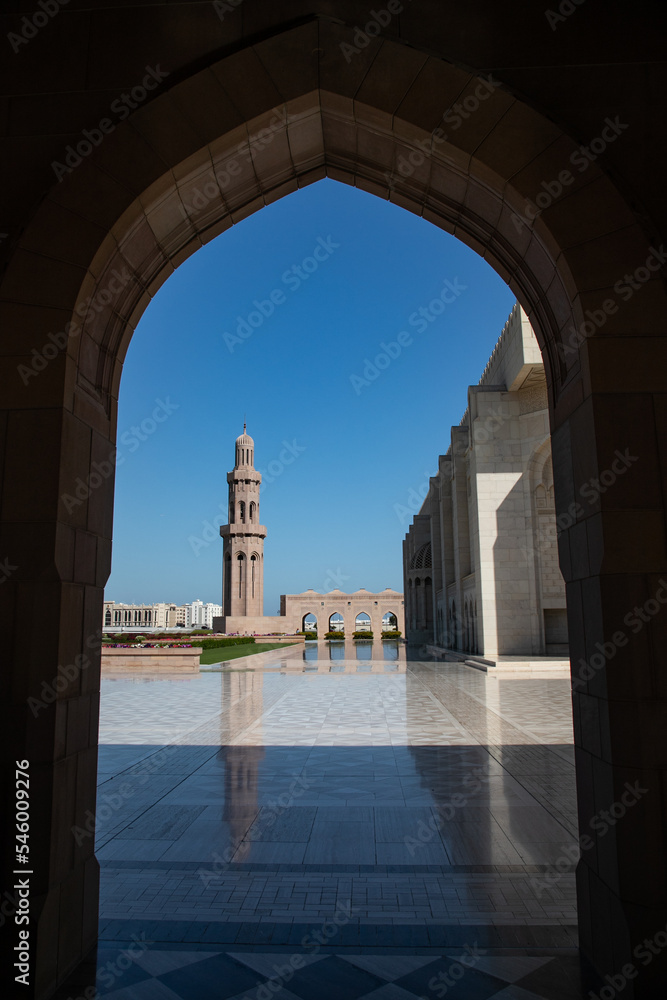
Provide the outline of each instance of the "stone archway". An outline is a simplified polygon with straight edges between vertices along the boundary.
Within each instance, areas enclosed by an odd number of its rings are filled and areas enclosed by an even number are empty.
[[[99,675],[98,632],[110,563],[116,405],[123,360],[133,330],[152,295],[188,254],[267,203],[325,176],[360,187],[422,216],[472,246],[506,279],[528,313],[544,354],[549,390],[557,512],[567,513],[586,482],[610,467],[619,446],[639,456],[634,471],[611,497],[581,509],[561,536],[560,559],[568,589],[581,828],[587,830],[600,807],[618,801],[627,782],[650,786],[652,800],[630,812],[580,863],[578,874],[581,943],[599,970],[607,973],[632,960],[632,946],[667,922],[659,773],[665,763],[660,711],[664,705],[653,626],[642,628],[631,643],[617,639],[629,610],[655,602],[665,564],[664,464],[656,428],[664,425],[665,298],[661,253],[636,211],[596,161],[566,184],[558,179],[578,149],[577,140],[505,86],[446,62],[418,29],[411,45],[399,37],[374,39],[345,66],[341,44],[355,45],[355,27],[315,17],[290,28],[265,26],[246,40],[237,37],[222,60],[207,52],[187,59],[158,92],[117,127],[58,184],[52,184],[13,242],[0,289],[7,340],[7,409],[4,420],[3,556],[10,569],[1,590],[4,644],[14,653],[15,673],[3,676],[5,700],[12,708],[13,753],[33,762],[39,822],[34,827],[36,996],[47,995],[94,942],[98,871],[90,839],[76,845],[70,833],[94,803]],[[458,103],[469,116],[443,131],[443,112]],[[663,960],[655,960],[643,980],[659,982]],[[29,630],[35,606],[42,609],[42,628]]]

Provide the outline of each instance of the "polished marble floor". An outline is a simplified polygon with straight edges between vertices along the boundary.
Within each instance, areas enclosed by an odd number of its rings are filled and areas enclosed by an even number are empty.
[[[220,664],[195,677],[109,676],[103,678],[96,851],[101,867],[101,939],[97,986],[113,1000],[170,1000],[194,997],[340,997],[406,1000],[415,996],[575,998],[586,994],[576,950],[574,874],[577,838],[569,681],[560,679],[496,678],[456,663],[412,659],[404,645],[344,643],[294,647]],[[124,956],[125,970],[115,969],[100,982],[99,969],[114,964],[113,956]]]

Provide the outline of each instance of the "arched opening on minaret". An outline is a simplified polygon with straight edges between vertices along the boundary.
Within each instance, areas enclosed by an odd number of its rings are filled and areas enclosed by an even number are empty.
[[[243,597],[243,590],[245,582],[245,557],[243,553],[239,553],[237,557],[238,569],[238,597],[241,601]]]
[[[228,552],[224,558],[224,568],[223,593],[224,597],[223,604],[223,612],[226,614],[231,602],[232,574],[232,563],[231,556]]]

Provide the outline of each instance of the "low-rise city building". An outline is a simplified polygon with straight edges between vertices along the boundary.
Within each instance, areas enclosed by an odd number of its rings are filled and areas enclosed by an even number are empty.
[[[157,602],[153,604],[126,604],[108,600],[104,601],[103,622],[103,630],[139,629],[155,629],[213,627],[213,618],[221,614],[221,606],[210,602],[205,604],[198,599],[189,604],[181,605],[165,602]]]

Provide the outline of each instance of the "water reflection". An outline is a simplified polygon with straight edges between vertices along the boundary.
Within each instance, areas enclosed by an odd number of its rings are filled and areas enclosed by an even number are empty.
[[[305,671],[329,672],[333,673],[386,671],[401,672],[405,671],[406,655],[406,645],[395,640],[386,641],[368,640],[370,641],[337,640],[324,642],[308,641],[302,651],[302,662],[306,663]]]
[[[396,672],[405,673],[407,660],[405,644],[394,640],[383,641],[373,640],[368,641],[342,640],[338,641],[308,641],[302,646],[294,645],[272,659],[242,665],[237,660],[231,664],[213,668],[224,673],[273,672],[290,673]]]

